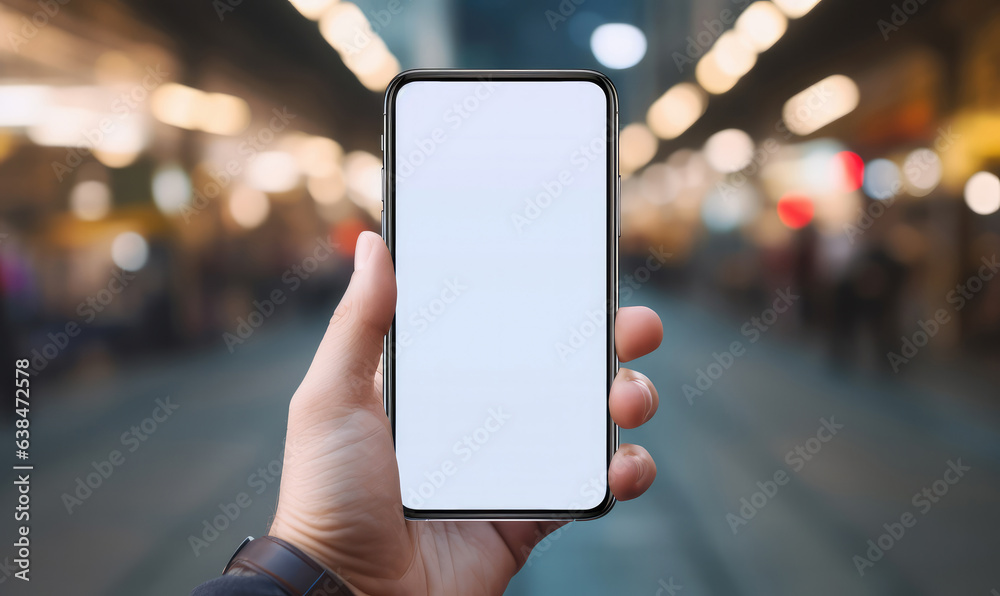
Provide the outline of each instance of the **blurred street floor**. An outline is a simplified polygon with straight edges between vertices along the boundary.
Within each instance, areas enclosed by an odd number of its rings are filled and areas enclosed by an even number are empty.
[[[990,380],[932,368],[928,357],[897,378],[833,370],[819,352],[782,334],[784,319],[752,346],[738,333],[742,321],[723,320],[703,309],[646,291],[633,301],[653,307],[663,318],[666,338],[659,352],[629,365],[647,374],[659,388],[660,412],[646,429],[622,432],[622,441],[643,444],[658,462],[658,477],[649,493],[634,502],[620,503],[603,520],[569,525],[542,544],[508,590],[509,594],[857,595],[988,594],[1000,585],[997,497],[1000,491],[1000,414],[984,404],[998,395]],[[327,320],[270,321],[231,356],[220,341],[218,349],[136,365],[106,380],[38,387],[33,393],[33,564],[31,591],[8,578],[3,593],[56,593],[70,587],[80,596],[111,594],[178,595],[218,573],[243,536],[263,534],[272,513],[279,486],[266,469],[280,459],[288,400],[306,370]],[[736,339],[749,348],[705,393],[689,404],[680,390]],[[861,578],[852,559],[909,511],[918,520]],[[69,514],[62,498],[115,449],[124,452],[124,462]],[[749,499],[781,469],[791,478],[734,535],[726,514],[740,515],[741,498]],[[914,495],[943,477],[950,461],[972,468],[925,513],[911,501]],[[253,501],[196,555],[190,542],[243,491]],[[180,406],[130,453],[121,436],[154,412],[157,397]],[[817,434],[824,417],[844,427],[796,472],[785,455]]]

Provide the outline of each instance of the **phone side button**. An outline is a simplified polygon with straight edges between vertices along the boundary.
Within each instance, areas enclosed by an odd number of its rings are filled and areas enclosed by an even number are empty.
[[[621,176],[619,175],[617,179],[616,200],[616,220],[617,234],[620,239],[621,233]]]

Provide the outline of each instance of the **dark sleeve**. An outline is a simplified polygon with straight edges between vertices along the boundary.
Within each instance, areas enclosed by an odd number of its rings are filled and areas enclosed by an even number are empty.
[[[209,581],[197,587],[191,592],[191,596],[288,596],[286,592],[267,576],[257,575],[225,575]]]

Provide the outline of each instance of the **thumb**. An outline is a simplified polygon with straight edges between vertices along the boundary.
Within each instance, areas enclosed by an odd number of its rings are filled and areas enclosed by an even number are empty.
[[[293,399],[311,415],[318,415],[322,421],[333,408],[344,406],[366,406],[377,405],[381,409],[381,400],[374,398],[374,379],[383,347],[383,339],[389,328],[395,311],[396,289],[393,265],[388,249],[381,237],[373,232],[363,232],[358,238],[355,254],[355,269],[347,289],[333,316],[302,384]]]

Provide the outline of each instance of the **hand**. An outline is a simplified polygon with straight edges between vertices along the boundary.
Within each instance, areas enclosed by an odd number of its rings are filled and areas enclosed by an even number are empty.
[[[367,231],[358,238],[354,274],[304,379],[290,402],[285,455],[278,505],[269,534],[287,540],[345,579],[360,594],[501,594],[539,540],[563,523],[515,521],[412,522],[404,520],[398,472],[390,425],[383,407],[380,356],[395,308],[396,288],[391,256],[380,236]],[[611,386],[609,408],[614,421],[623,428],[634,428],[650,420],[658,406],[657,392],[645,375],[622,368]],[[662,338],[662,326],[656,314],[645,307],[620,308],[616,320],[616,348],[620,361],[629,361],[655,350]],[[649,453],[640,446],[623,444],[613,458],[609,470],[610,488],[620,501],[640,496],[652,483],[657,469]]]

